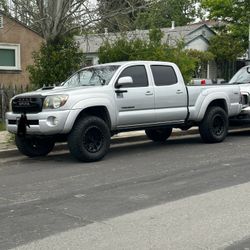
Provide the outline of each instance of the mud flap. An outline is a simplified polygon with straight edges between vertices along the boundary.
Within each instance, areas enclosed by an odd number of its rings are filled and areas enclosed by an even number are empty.
[[[20,136],[25,136],[27,132],[27,127],[30,127],[28,122],[26,114],[24,114],[26,113],[22,114],[20,118],[17,122],[18,127],[17,130],[17,135]]]

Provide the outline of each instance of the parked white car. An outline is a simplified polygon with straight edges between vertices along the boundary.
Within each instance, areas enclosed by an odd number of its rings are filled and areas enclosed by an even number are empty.
[[[244,120],[249,120],[250,122],[250,65],[249,65],[240,69],[232,78],[229,82],[229,84],[237,84],[240,86],[240,90],[242,95],[242,109],[241,113],[237,116],[237,118],[239,121]]]

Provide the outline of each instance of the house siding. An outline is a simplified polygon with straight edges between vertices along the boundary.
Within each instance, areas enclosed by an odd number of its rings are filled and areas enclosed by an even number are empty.
[[[189,34],[189,40],[195,39],[197,37],[201,35],[208,40],[214,36],[216,34],[212,31],[211,30],[211,29],[206,26],[203,26],[201,27],[196,30],[195,30]]]
[[[187,49],[193,49],[201,51],[207,51],[209,46],[208,41],[207,43],[204,39],[200,38],[198,38],[194,40],[189,43],[184,47]]]
[[[43,38],[33,31],[12,19],[7,17],[3,14],[3,28],[0,29],[0,44],[20,44],[20,70],[0,70],[0,85],[6,85],[4,86],[13,85],[19,86],[21,85],[25,85],[29,84],[29,75],[27,70],[27,66],[33,64],[32,54],[34,51],[38,51],[40,47],[42,42],[44,41]]]
[[[166,28],[160,29],[163,33],[162,43],[166,43],[172,46],[176,45],[177,41],[184,40],[186,49],[195,49],[201,51],[207,51],[209,44],[209,39],[215,35],[215,34],[207,25],[203,24],[192,24],[194,25],[181,26],[173,28]],[[75,36],[75,40],[80,44],[80,48],[86,56],[91,62],[92,59],[92,64],[98,64],[98,50],[104,41],[108,41],[112,43],[123,36],[119,33],[104,33],[102,34],[91,34],[83,36]],[[136,30],[127,32],[126,36],[128,40],[135,38],[146,40],[150,39],[149,38],[149,30]]]

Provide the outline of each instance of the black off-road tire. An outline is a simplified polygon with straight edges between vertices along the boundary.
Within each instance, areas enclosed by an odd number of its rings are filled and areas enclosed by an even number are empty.
[[[15,138],[15,142],[18,149],[21,153],[27,156],[32,158],[33,157],[45,156],[53,150],[55,143],[55,141],[51,138],[45,138],[33,136],[22,136],[16,135]]]
[[[213,106],[209,108],[208,109],[204,118],[201,123],[200,122],[199,129],[200,135],[203,141],[207,143],[215,143],[222,142],[228,134],[228,130],[229,122],[227,114],[224,109],[220,107]]]
[[[111,137],[109,128],[107,124],[101,118],[93,116],[86,116],[88,117],[83,117],[78,120],[75,124],[71,132],[68,137],[68,141],[69,149],[71,153],[77,160],[85,162],[91,162],[101,160],[107,153],[109,149],[110,145],[110,137]]]
[[[145,132],[148,138],[153,141],[156,142],[164,142],[168,139],[172,132],[172,128],[157,128],[153,129],[146,129]]]

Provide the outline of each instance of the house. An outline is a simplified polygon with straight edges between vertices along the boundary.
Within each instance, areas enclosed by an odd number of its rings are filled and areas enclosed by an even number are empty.
[[[175,27],[174,22],[171,28],[162,28],[163,35],[162,42],[171,45],[175,45],[177,41],[182,40],[184,41],[186,49],[195,49],[201,51],[206,51],[209,46],[209,39],[216,34],[210,27],[210,23],[206,22],[207,23],[200,23],[183,26]],[[93,65],[98,64],[98,51],[103,42],[107,40],[112,43],[123,36],[119,33],[108,33],[106,29],[106,32],[102,34],[88,34],[84,36],[75,36],[76,41],[80,43],[80,47],[85,54],[89,65]],[[202,73],[201,77],[213,79],[217,77],[216,62],[212,61],[208,63],[206,69]],[[127,39],[131,39],[138,38],[148,40],[149,38],[149,30],[136,30],[127,32]]]
[[[0,11],[0,86],[3,85],[7,86],[12,85],[25,85],[29,84],[29,76],[27,70],[27,66],[33,63],[32,54],[34,51],[38,51],[41,45],[44,40],[39,34],[12,17],[6,15]]]

